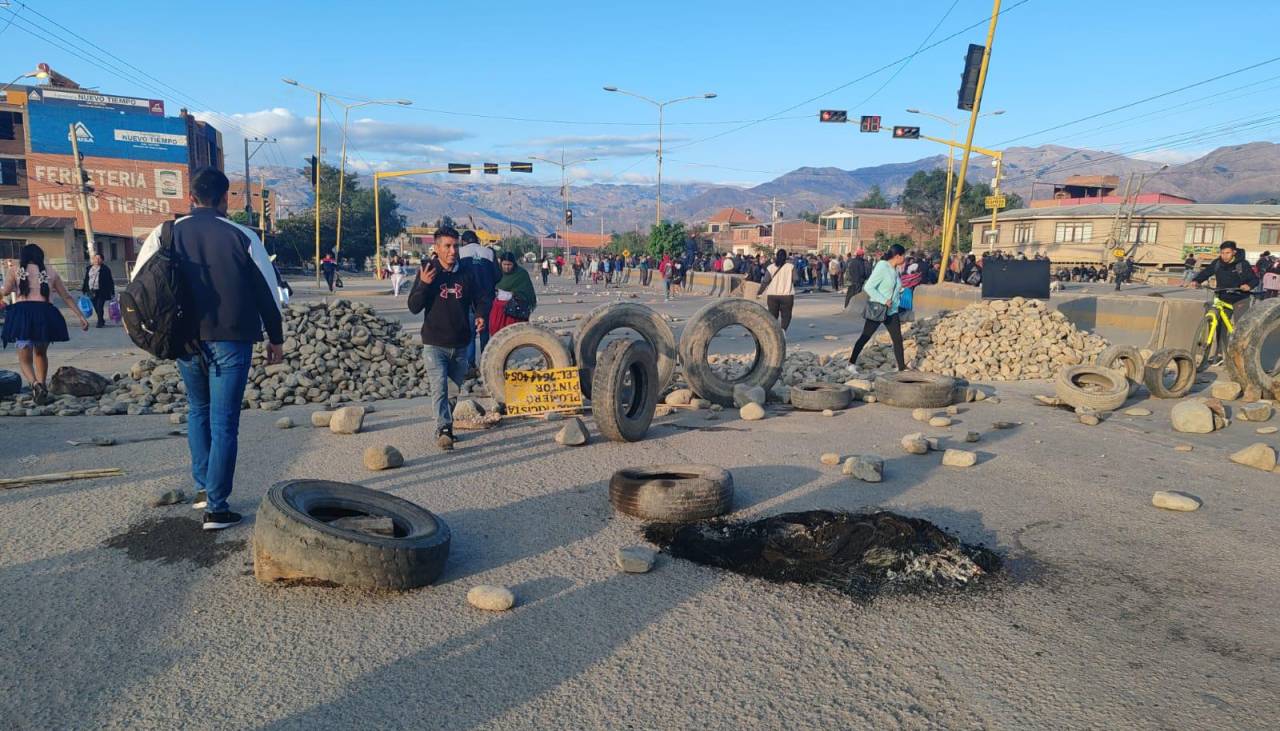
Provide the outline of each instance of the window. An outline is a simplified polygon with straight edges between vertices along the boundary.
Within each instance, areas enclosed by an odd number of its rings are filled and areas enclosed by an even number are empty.
[[[1026,244],[1031,242],[1033,227],[1033,223],[1017,223],[1014,229],[1014,244]]]
[[[113,239],[110,242],[110,260],[118,260],[118,242]]]
[[[989,223],[981,227],[980,237],[983,242],[995,243],[999,240],[1000,227],[998,224],[993,230]]]
[[[13,140],[18,139],[16,131],[16,127],[21,125],[21,114],[16,112],[0,111],[0,140]]]
[[[1088,243],[1092,238],[1092,222],[1060,222],[1056,224],[1055,237],[1055,243]]]
[[[4,158],[0,160],[0,185],[11,186],[18,185],[20,178],[25,176],[25,165],[20,166],[21,161],[14,159]],[[23,168],[20,173],[19,167]]]
[[[1223,241],[1224,223],[1190,222],[1186,224],[1185,244],[1192,245],[1211,245],[1216,246]]]
[[[823,219],[823,226],[826,231],[836,231],[842,228],[841,222],[846,219],[832,218]]]
[[[1259,244],[1263,246],[1275,246],[1280,245],[1280,224],[1262,224],[1261,229]]]
[[[1130,223],[1127,241],[1131,243],[1148,244],[1155,243],[1157,232],[1157,223],[1153,222]]]
[[[26,241],[22,239],[0,239],[0,260],[12,260],[16,261],[20,259],[20,251],[26,245]]]

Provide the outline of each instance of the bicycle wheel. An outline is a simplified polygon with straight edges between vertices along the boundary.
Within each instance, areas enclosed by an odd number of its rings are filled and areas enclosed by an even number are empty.
[[[1212,319],[1207,315],[1201,322],[1196,331],[1192,342],[1191,353],[1196,372],[1202,372],[1206,370],[1219,344],[1215,329],[1210,340],[1211,335]]]

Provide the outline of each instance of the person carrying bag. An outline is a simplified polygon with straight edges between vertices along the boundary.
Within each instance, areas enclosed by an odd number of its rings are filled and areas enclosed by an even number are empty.
[[[906,370],[900,315],[900,304],[903,288],[897,269],[905,260],[905,250],[901,245],[893,244],[882,256],[864,285],[868,300],[864,312],[865,321],[863,331],[853,347],[847,368],[850,373],[858,375],[857,358],[882,323],[891,336],[895,358],[900,371]]]

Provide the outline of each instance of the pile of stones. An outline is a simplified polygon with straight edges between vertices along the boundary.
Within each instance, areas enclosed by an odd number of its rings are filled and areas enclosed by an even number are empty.
[[[337,298],[329,303],[293,304],[285,309],[284,363],[267,366],[263,342],[254,346],[252,364],[243,407],[271,411],[286,405],[327,404],[332,407],[342,403],[428,395],[429,391],[416,333],[403,329],[397,321],[381,317],[368,305]],[[46,406],[36,406],[26,394],[13,401],[0,402],[0,416],[91,415],[182,413],[186,411],[185,389],[175,363],[145,359],[134,364],[128,373],[117,373],[102,382],[102,391],[94,395],[64,395]]]

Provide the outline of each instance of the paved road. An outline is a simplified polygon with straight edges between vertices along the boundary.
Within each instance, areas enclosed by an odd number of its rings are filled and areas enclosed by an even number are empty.
[[[106,432],[119,438],[164,434],[166,417],[34,418],[0,421],[0,476],[119,465],[126,477],[0,491],[0,724],[6,728],[706,728],[1278,728],[1280,566],[1277,477],[1228,463],[1228,452],[1261,438],[1243,421],[1210,436],[1176,436],[1168,430],[1169,402],[1146,402],[1154,417],[1116,416],[1096,428],[1079,425],[1070,413],[1033,405],[1044,384],[998,385],[1003,402],[973,404],[943,436],[982,430],[981,463],[967,471],[941,467],[939,457],[900,454],[898,437],[920,428],[907,411],[864,403],[834,418],[782,410],[760,423],[682,414],[663,420],[644,442],[566,449],[553,443],[554,424],[524,423],[466,436],[453,455],[433,451],[426,400],[379,403],[365,433],[344,437],[308,428],[280,431],[271,425],[283,412],[305,423],[307,408],[245,413],[234,505],[251,515],[270,483],[295,476],[354,481],[413,500],[444,516],[455,536],[446,572],[438,586],[403,594],[260,586],[249,574],[251,525],[210,536],[196,530],[188,507],[150,508],[149,499],[168,488],[190,488],[180,439],[74,449],[64,441]],[[610,513],[606,480],[621,465],[710,460],[734,471],[739,517],[801,509],[882,507],[928,518],[1011,558],[1011,579],[998,587],[958,597],[882,598],[866,605],[821,590],[760,582],[666,558],[648,575],[620,575],[611,564],[616,547],[640,542],[637,521]],[[800,302],[792,342],[834,348],[821,335],[851,333],[836,300],[812,298]],[[888,458],[883,484],[853,483],[817,460],[825,452],[878,452]],[[128,364],[119,332],[96,331],[54,355]],[[512,586],[520,603],[510,614],[486,614],[466,606],[465,591],[479,582]],[[367,474],[358,457],[366,445],[398,445],[408,463],[394,472]],[[1149,506],[1153,490],[1186,489],[1206,502],[1196,514],[1168,513]],[[548,294],[539,315],[567,314],[604,299],[560,305]],[[1024,422],[1015,430],[989,430],[996,419]],[[699,303],[685,300],[667,310],[679,316]]]

